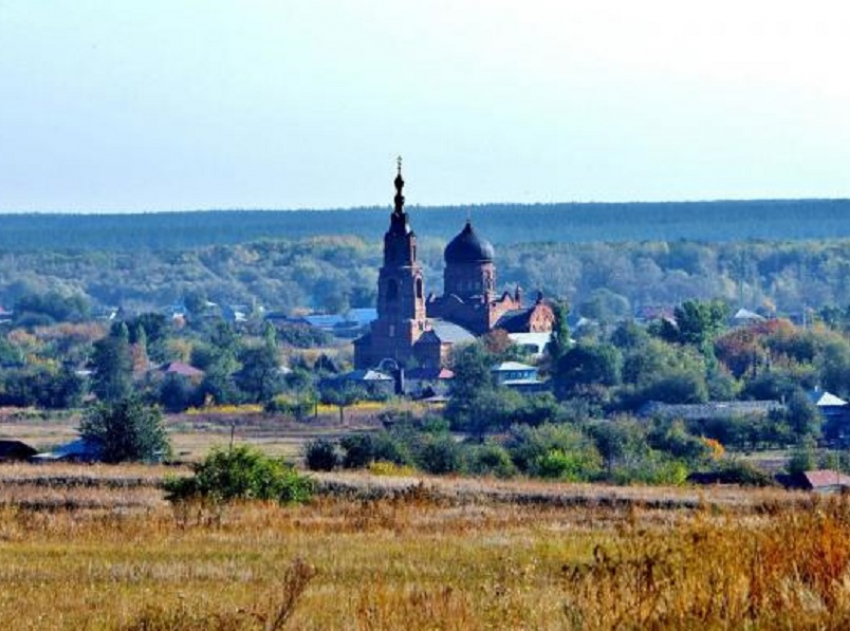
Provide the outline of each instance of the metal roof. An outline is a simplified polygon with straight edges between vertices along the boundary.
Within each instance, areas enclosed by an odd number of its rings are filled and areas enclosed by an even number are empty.
[[[440,319],[429,319],[432,330],[442,343],[446,343],[455,344],[475,341],[475,337],[470,331],[459,325]]]

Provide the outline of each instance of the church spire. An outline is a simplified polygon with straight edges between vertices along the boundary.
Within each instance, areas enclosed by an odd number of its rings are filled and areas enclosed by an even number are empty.
[[[405,200],[402,190],[404,186],[404,181],[402,175],[402,160],[401,156],[398,156],[397,161],[397,175],[394,181],[396,192],[394,199],[395,210],[395,214],[400,215],[404,214],[403,208]]]
[[[394,199],[394,210],[391,216],[390,229],[388,234],[399,235],[406,235],[412,232],[408,224],[408,219],[404,209],[405,198],[403,194],[404,180],[402,176],[402,159],[399,155],[397,159],[397,174],[394,181],[396,192]]]

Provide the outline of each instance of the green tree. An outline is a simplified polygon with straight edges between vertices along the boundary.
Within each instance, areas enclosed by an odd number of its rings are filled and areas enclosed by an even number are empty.
[[[819,356],[818,363],[821,384],[828,390],[840,396],[847,396],[850,392],[850,343],[842,338],[832,340],[826,344]]]
[[[556,396],[561,399],[567,398],[580,393],[583,388],[589,386],[600,386],[606,388],[619,385],[621,378],[623,361],[621,352],[614,346],[608,343],[580,342],[571,348],[561,359],[558,363],[553,377]]]
[[[183,375],[172,373],[166,374],[159,388],[158,399],[164,409],[170,412],[181,412],[188,408],[192,403],[195,396],[195,388],[187,377]]]
[[[168,360],[167,342],[170,334],[170,327],[166,316],[156,313],[142,313],[129,323],[130,337],[130,344],[140,344],[140,338],[144,336],[145,347],[147,355],[152,361],[160,363]]]
[[[331,405],[335,405],[338,407],[340,424],[344,424],[345,420],[345,409],[359,401],[367,399],[367,393],[362,387],[350,382],[346,381],[344,382],[336,382],[325,385],[320,391],[320,398],[323,403]]]
[[[624,296],[613,292],[606,288],[598,288],[593,290],[589,298],[584,302],[579,305],[578,310],[581,316],[604,323],[610,322],[620,318],[627,317],[631,314],[631,306],[629,300]]]
[[[817,407],[813,404],[802,390],[797,389],[792,395],[787,404],[787,418],[794,434],[801,439],[809,437],[815,438],[819,436],[822,419],[822,417]]]
[[[649,341],[650,337],[646,329],[630,319],[620,323],[611,335],[610,342],[624,352],[627,350],[643,348]]]
[[[493,358],[485,350],[480,344],[470,344],[454,350],[451,364],[454,375],[452,381],[451,392],[452,398],[456,398],[461,401],[467,401],[472,399],[480,392],[493,389],[495,386],[491,370],[494,362]]]
[[[674,310],[675,326],[665,321],[662,330],[662,335],[670,341],[692,345],[702,350],[709,349],[709,344],[722,329],[728,317],[728,306],[725,302],[718,300],[705,301],[693,300],[687,300]]]
[[[0,372],[0,405],[23,407],[34,406],[50,409],[66,409],[75,407],[80,404],[85,393],[85,381],[68,368],[63,368],[56,370],[41,366],[34,366],[21,369],[11,369]]]
[[[708,391],[704,375],[698,372],[681,370],[660,375],[656,379],[639,391],[637,401],[656,401],[673,404],[689,404],[702,403],[708,400]]]
[[[18,324],[25,325],[36,322],[43,324],[71,321],[80,322],[90,318],[90,306],[86,298],[78,294],[66,296],[54,291],[43,294],[29,294],[19,297],[14,306],[15,319]],[[39,317],[44,319],[38,321]]]
[[[205,398],[210,397],[218,404],[237,403],[241,401],[241,395],[234,378],[234,373],[239,369],[239,363],[237,358],[240,348],[240,338],[229,322],[217,321],[210,337],[210,343],[208,347],[208,357],[205,363],[198,363],[205,371],[205,376],[201,386],[201,391]],[[193,353],[193,364],[196,357]]]
[[[552,304],[553,313],[555,318],[552,333],[552,337],[548,347],[548,352],[553,365],[556,365],[569,349],[571,344],[571,338],[568,324],[569,306],[565,301],[557,301]]]
[[[91,361],[93,368],[91,383],[92,390],[100,400],[109,402],[121,400],[129,396],[132,391],[132,374],[133,364],[128,331],[125,323],[116,323],[112,328],[108,336],[94,343]]]
[[[509,400],[501,400],[502,389],[496,387],[491,370],[495,360],[480,344],[476,343],[455,349],[452,360],[452,368],[454,375],[451,386],[450,398],[445,410],[445,417],[455,428],[480,433],[486,430],[495,415],[505,412],[505,408],[514,406],[515,399],[507,395]]]
[[[630,467],[644,458],[649,450],[644,424],[633,419],[619,418],[614,420],[599,421],[589,426],[589,431],[602,458],[606,469],[608,478],[612,480],[615,469],[619,467]]]
[[[283,390],[284,382],[280,367],[276,349],[265,344],[259,347],[243,349],[239,358],[243,368],[236,374],[236,383],[240,390],[247,395],[248,399],[253,402],[266,403],[274,398],[274,396]]]
[[[112,463],[130,461],[157,462],[166,458],[170,452],[170,443],[158,408],[146,405],[137,397],[129,397],[118,401],[100,403],[89,409],[84,416],[79,430],[82,437],[99,445],[102,460]]]

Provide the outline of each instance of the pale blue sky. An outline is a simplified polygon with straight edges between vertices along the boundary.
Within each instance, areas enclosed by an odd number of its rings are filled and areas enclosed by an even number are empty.
[[[850,196],[850,80],[850,4],[842,1],[622,0],[411,0],[0,0],[0,211],[128,211],[219,208],[319,208],[390,204],[395,155],[404,155],[408,202],[425,205],[513,202],[668,200]]]

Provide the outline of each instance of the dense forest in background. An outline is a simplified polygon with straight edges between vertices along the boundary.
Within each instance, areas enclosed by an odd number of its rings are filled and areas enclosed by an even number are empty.
[[[23,311],[34,296],[75,297],[79,303],[72,308],[85,311],[85,307],[124,307],[128,312],[159,311],[181,302],[188,308],[208,302],[287,312],[304,307],[329,312],[344,312],[350,307],[373,306],[381,254],[381,240],[349,236],[294,239],[268,239],[234,245],[214,245],[182,249],[52,250],[0,251],[0,306]],[[833,240],[702,242],[684,240],[619,243],[528,243],[496,245],[499,288],[511,291],[518,283],[530,298],[538,288],[550,297],[569,300],[574,311],[599,320],[624,318],[647,306],[673,306],[687,299],[722,298],[732,305],[789,315],[809,307],[850,305],[850,238]],[[421,240],[419,250],[426,277],[426,293],[442,293],[443,239],[427,237]]]
[[[409,207],[414,229],[419,236],[447,240],[460,230],[468,212],[482,234],[495,244],[551,242],[615,242],[691,240],[721,242],[755,239],[776,240],[818,239],[850,236],[850,200],[769,200],[666,203],[574,203],[525,205],[515,204],[489,204],[466,207]],[[215,245],[232,245],[263,239],[300,239],[330,234],[357,236],[369,242],[378,241],[386,228],[389,207],[314,211],[202,211],[121,215],[21,214],[4,215],[0,240],[0,250],[63,249],[125,251],[142,249],[183,250]]]

